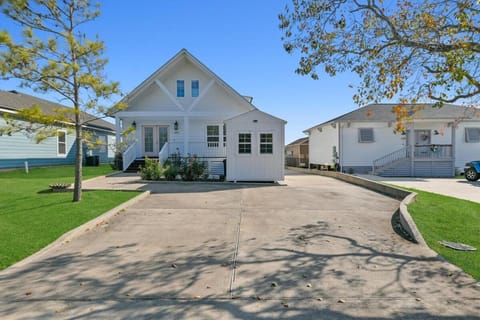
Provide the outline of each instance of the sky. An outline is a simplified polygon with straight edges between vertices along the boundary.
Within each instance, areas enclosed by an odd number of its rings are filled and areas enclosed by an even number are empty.
[[[307,76],[296,75],[294,71],[298,64],[298,56],[286,54],[282,44],[278,17],[289,0],[206,0],[202,1],[184,0],[165,0],[105,1],[101,2],[101,16],[88,25],[88,36],[93,37],[96,33],[106,44],[105,57],[110,59],[105,71],[108,79],[120,82],[122,91],[127,94],[184,47],[240,94],[254,97],[253,104],[261,110],[287,121],[285,137],[286,144],[305,135],[301,131],[357,108],[352,98],[356,90],[348,85],[355,85],[356,76],[348,73],[338,75],[334,78],[320,72],[320,80],[314,80]],[[0,81],[0,90],[17,90],[33,94],[25,89],[17,89],[15,81]],[[0,28],[9,30],[12,26],[1,17]],[[52,100],[49,96],[33,93],[38,96]]]

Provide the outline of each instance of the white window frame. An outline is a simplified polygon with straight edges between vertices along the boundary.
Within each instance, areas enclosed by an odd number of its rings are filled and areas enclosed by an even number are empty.
[[[480,141],[480,127],[465,127],[465,142],[468,143],[479,143]],[[478,133],[476,136],[472,137],[470,132],[474,130],[479,132]]]
[[[374,143],[375,141],[374,132],[373,128],[358,128],[358,142],[361,143]],[[371,132],[371,140],[363,140],[362,130],[370,130]]]
[[[238,136],[237,153],[239,155],[248,156],[252,155],[252,154],[253,134],[250,132],[238,132]],[[250,145],[250,152],[240,152],[240,147],[241,143],[243,145]],[[250,142],[241,142],[240,139],[240,135],[249,135],[250,137]]]
[[[274,136],[273,132],[260,132],[258,136],[259,145],[258,150],[260,155],[273,155],[274,153],[273,142],[274,144]],[[267,134],[271,135],[271,142],[262,142],[262,136],[263,134]],[[262,152],[262,146],[265,145],[271,145],[271,152]]]
[[[57,140],[56,147],[57,145],[57,156],[60,157],[66,157],[67,155],[67,131],[64,129],[58,129],[57,132],[56,136]],[[60,142],[59,136],[59,132],[62,132],[64,137],[64,141],[65,142]],[[64,145],[64,153],[60,153],[60,147],[59,147],[61,143],[65,144]]]
[[[176,96],[177,98],[181,98],[185,97],[185,81],[180,79],[179,78],[176,82]],[[183,88],[183,94],[180,94],[179,88],[180,90],[180,84],[182,84]]]
[[[106,134],[100,134],[98,135],[97,136],[97,140],[101,140],[103,142],[99,144],[98,143],[97,149],[98,147],[98,151],[103,153],[107,153],[107,146],[108,148],[107,141],[108,139]]]
[[[220,144],[220,126],[215,124],[211,124],[206,126],[206,138],[207,148],[218,148]],[[209,134],[209,127],[216,127],[217,129],[217,134],[215,135]],[[210,142],[209,139],[210,138],[216,138],[216,142],[214,141]]]
[[[199,80],[191,80],[191,96],[194,97],[198,97],[200,92],[200,85]],[[194,88],[194,83],[198,84],[197,85],[196,88]],[[197,91],[194,91],[195,90]]]

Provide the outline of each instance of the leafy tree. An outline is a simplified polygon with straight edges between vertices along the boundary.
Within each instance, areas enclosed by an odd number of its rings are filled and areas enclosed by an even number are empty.
[[[0,30],[0,73],[5,79],[16,78],[21,80],[21,85],[42,93],[54,93],[72,105],[71,109],[59,108],[51,114],[44,114],[38,106],[29,106],[17,115],[31,124],[23,125],[13,119],[8,119],[7,133],[23,130],[33,134],[38,142],[56,134],[55,127],[59,125],[70,126],[75,135],[75,177],[73,201],[80,201],[82,194],[82,144],[88,141],[92,143],[92,137],[83,127],[96,118],[85,113],[98,115],[99,119],[116,111],[101,104],[120,93],[118,83],[107,81],[103,73],[107,60],[103,58],[104,44],[97,36],[92,41],[84,32],[85,25],[98,17],[100,13],[98,4],[92,4],[90,0],[0,0],[0,4],[3,14],[22,29],[22,40],[16,43],[12,34],[5,30]],[[122,105],[116,105],[114,109],[122,108]]]
[[[361,78],[357,93],[354,97],[355,102],[361,105],[400,96],[401,101],[412,103],[433,100],[439,107],[444,103],[477,101],[480,93],[480,22],[480,3],[476,0],[422,0],[414,1],[402,0],[392,1],[372,0],[292,0],[292,5],[287,5],[284,12],[279,15],[285,50],[290,53],[298,53],[300,57],[299,66],[296,70],[298,74],[309,75],[314,79],[318,79],[321,69],[331,77],[340,72],[350,71],[355,73]],[[398,108],[397,117],[401,120],[405,112]]]

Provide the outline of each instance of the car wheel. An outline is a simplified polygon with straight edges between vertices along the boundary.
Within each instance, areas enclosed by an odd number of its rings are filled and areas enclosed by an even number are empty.
[[[468,168],[465,172],[465,178],[469,181],[475,181],[479,179],[479,175],[475,169],[473,168]]]

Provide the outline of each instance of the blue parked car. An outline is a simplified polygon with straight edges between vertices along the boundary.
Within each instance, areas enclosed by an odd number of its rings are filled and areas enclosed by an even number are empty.
[[[466,167],[464,171],[465,178],[469,181],[477,181],[480,177],[480,160],[476,160],[478,161],[473,161],[466,163]]]

